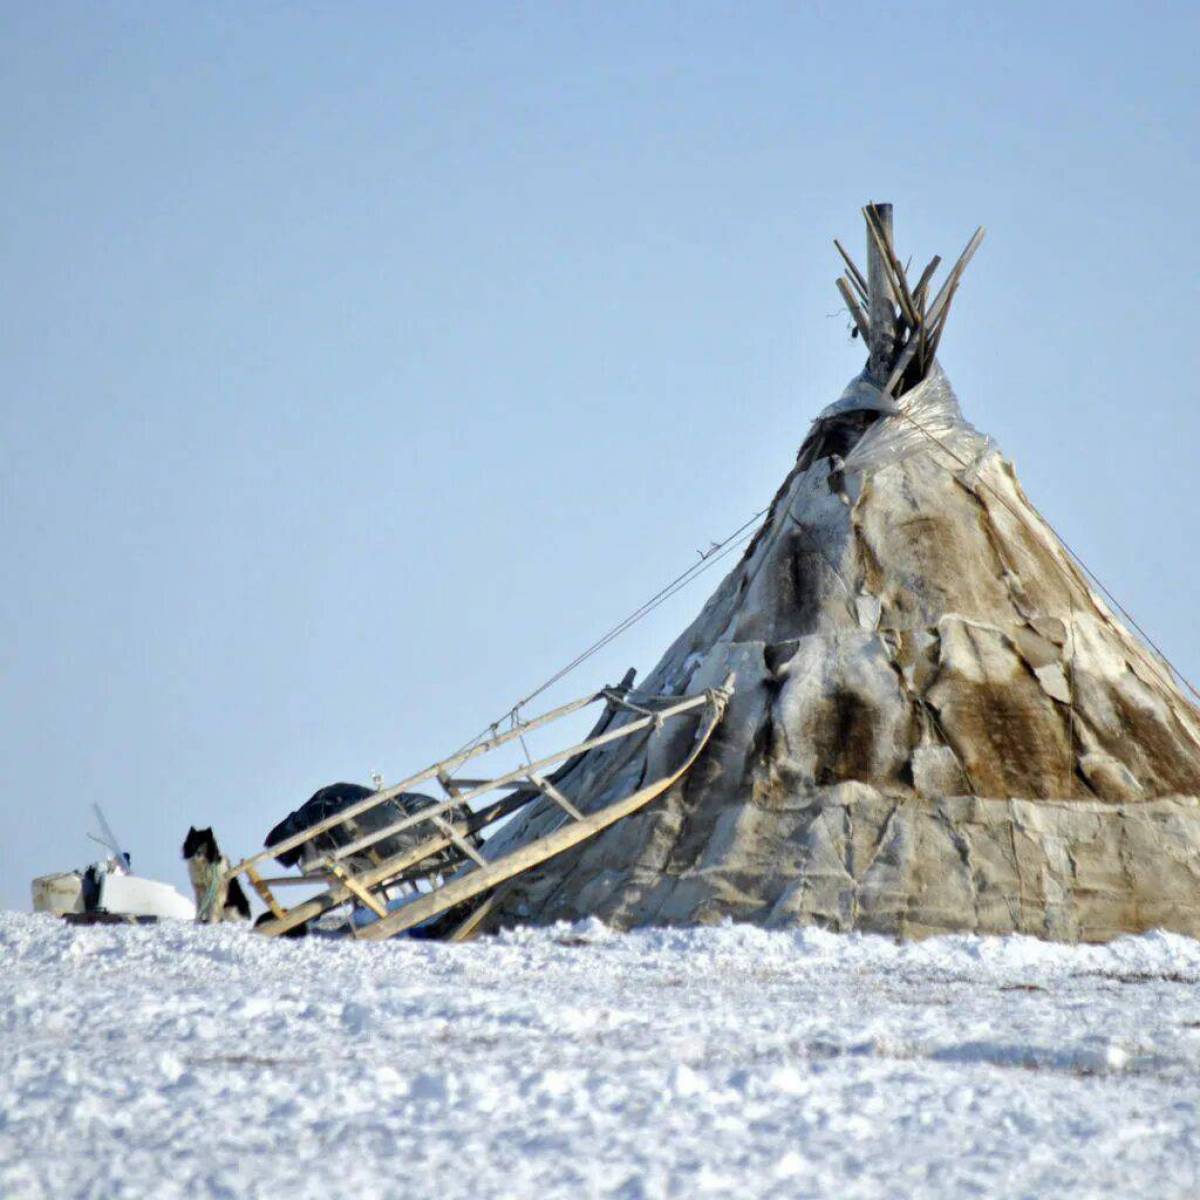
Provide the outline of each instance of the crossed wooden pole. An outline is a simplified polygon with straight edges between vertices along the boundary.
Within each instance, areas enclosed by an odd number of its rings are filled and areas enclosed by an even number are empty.
[[[907,274],[894,249],[891,204],[870,202],[862,211],[867,228],[868,268],[865,277],[839,240],[833,241],[847,268],[835,283],[868,350],[867,374],[885,394],[897,397],[921,381],[935,359],[952,302],[966,268],[986,234],[982,226],[977,229],[931,301],[928,292],[942,258],[934,256],[921,273],[915,287],[910,287]]]

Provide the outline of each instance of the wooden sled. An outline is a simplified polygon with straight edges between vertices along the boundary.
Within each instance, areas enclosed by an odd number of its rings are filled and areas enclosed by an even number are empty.
[[[380,791],[228,868],[226,880],[244,875],[270,909],[271,917],[256,928],[268,936],[281,936],[343,905],[353,904],[374,912],[377,920],[352,931],[361,940],[381,940],[428,923],[476,899],[481,902],[441,935],[456,941],[472,935],[495,898],[495,889],[645,807],[686,775],[702,753],[722,717],[733,689],[733,674],[720,686],[689,697],[636,696],[627,690],[631,674],[620,688],[606,689],[526,721],[513,720],[511,728]],[[588,753],[643,733],[655,737],[667,723],[689,718],[699,720],[690,747],[676,768],[589,813],[586,796],[613,788],[613,770],[588,781],[584,767]],[[355,818],[429,780],[437,780],[448,799],[352,839],[323,855],[319,873],[263,879],[257,867],[266,860],[305,844],[339,825],[355,832]],[[492,778],[468,779],[454,776],[464,765],[597,702],[606,707],[586,740]],[[563,812],[558,827],[493,859],[476,835],[544,796]],[[324,892],[289,909],[283,905],[272,888],[293,883],[323,884]],[[401,853],[382,859],[372,847],[410,828],[427,834]],[[443,880],[433,857],[453,846],[464,860],[452,876]],[[403,885],[414,893],[389,907],[388,893]]]

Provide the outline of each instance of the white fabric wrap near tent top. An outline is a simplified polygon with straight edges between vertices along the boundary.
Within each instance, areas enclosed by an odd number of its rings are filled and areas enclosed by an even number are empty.
[[[898,399],[884,393],[862,374],[849,384],[840,398],[818,414],[817,422],[855,411],[877,412],[886,416],[868,429],[844,460],[844,469],[862,471],[880,467],[917,453],[930,451],[939,444],[971,465],[977,465],[983,455],[995,449],[994,444],[963,418],[956,395],[941,367],[935,364],[927,379]]]
[[[963,419],[948,379],[936,366],[927,380],[896,401],[859,378],[818,417],[756,540],[642,685],[646,692],[689,694],[737,671],[736,692],[713,742],[689,775],[656,805],[519,881],[496,909],[499,922],[599,916],[618,925],[707,922],[727,916],[772,925],[811,922],[913,935],[946,930],[1020,931],[1063,939],[1099,939],[1158,925],[1200,936],[1200,715],[1181,694],[1167,669],[1112,616],[1023,493],[1010,463]],[[628,739],[620,748],[589,754],[567,789],[588,810],[685,751],[677,733]],[[549,804],[539,804],[497,836],[502,846],[537,836],[562,818]],[[840,425],[862,434],[843,456],[818,452]],[[883,413],[862,432],[854,413]]]

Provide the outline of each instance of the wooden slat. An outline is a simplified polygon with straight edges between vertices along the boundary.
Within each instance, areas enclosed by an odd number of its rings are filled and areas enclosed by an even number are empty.
[[[473,845],[467,840],[459,836],[452,825],[447,822],[443,817],[438,816],[430,819],[435,826],[450,837],[452,842],[463,855],[471,859],[481,866],[486,866],[486,861]],[[461,796],[461,791],[457,783],[443,772],[439,771],[437,777],[439,784],[450,797],[457,799]]]
[[[877,384],[886,378],[888,369],[894,358],[897,333],[895,314],[893,310],[886,252],[875,235],[873,222],[868,219],[868,270],[870,338],[868,360],[868,374]],[[891,223],[891,205],[874,205],[874,209],[884,224],[886,233]]]
[[[483,788],[488,788],[492,790],[500,790],[500,788],[519,788],[526,785],[519,781],[512,782],[497,786],[493,779],[471,778],[458,777],[452,778],[447,777],[447,782],[452,785],[460,791]]]
[[[633,721],[564,750],[548,756],[499,777],[485,786],[464,792],[459,797],[419,811],[360,838],[334,851],[334,857],[340,860],[367,847],[436,815],[443,815],[455,805],[467,802],[505,783],[523,779],[530,769],[539,770],[576,754],[594,749],[644,729],[662,719],[689,711],[708,703],[704,694],[684,700],[652,716]]]
[[[891,395],[919,348],[919,339],[913,338],[906,344],[882,390],[886,395]]]
[[[286,911],[275,898],[266,882],[259,874],[255,868],[250,867],[245,874],[256,892],[276,918],[282,917]]]
[[[895,253],[891,235],[890,220],[886,229],[877,206],[869,205],[862,210],[867,223],[869,232],[874,241],[887,269],[895,296],[911,329],[915,330],[919,324],[918,314],[907,285],[905,273]]]
[[[338,907],[350,898],[350,893],[339,883],[323,876],[311,877],[286,877],[287,881],[300,883],[323,882],[329,885],[325,892],[291,909],[284,920],[266,922],[255,930],[267,936],[277,936]],[[415,867],[451,844],[444,835],[436,834],[417,846],[396,855],[357,878],[367,886],[387,885],[404,878],[412,879]],[[541,794],[531,787],[525,787],[486,806],[456,826],[459,832],[469,836],[511,815],[535,800]],[[615,716],[614,694],[624,694],[631,689],[636,673],[631,667],[615,689],[605,689],[593,699],[606,701],[585,742],[589,742],[609,728]],[[579,765],[588,759],[584,753],[570,756],[550,774],[549,779],[556,784],[571,776]],[[452,758],[443,761],[446,765],[455,762]]]
[[[931,340],[935,347],[945,326],[950,306],[968,264],[984,237],[984,227],[979,227],[952,270],[939,296],[942,302],[936,315],[931,314],[930,325]]]
[[[849,276],[864,302],[869,304],[869,290],[867,281],[851,257],[841,244],[835,237],[834,244],[846,265]]]
[[[331,862],[328,865],[332,874],[336,876],[345,888],[381,918],[385,917],[388,911],[385,905],[354,877],[342,864]]]
[[[845,276],[840,276],[836,281],[836,285],[866,346],[870,346],[870,328],[867,318],[862,312],[847,284]]]
[[[461,942],[473,939],[482,923],[501,900],[508,894],[509,887],[501,886],[496,888],[479,902],[466,918],[448,934],[444,940],[451,942]]]
[[[866,206],[862,211],[867,228],[868,251],[869,261],[873,258],[882,266],[882,275],[885,285],[887,298],[898,308],[898,318],[901,323],[907,322],[907,315],[901,302],[898,286],[894,279],[890,241],[892,234],[892,218],[890,205]],[[881,231],[877,228],[881,210],[886,210],[886,228]],[[869,211],[874,212],[875,221],[867,215]]]
[[[939,320],[931,330],[929,336],[929,355],[930,359],[936,356],[937,349],[947,322],[951,306],[958,289],[957,281],[950,291],[942,308]]]
[[[724,704],[716,702],[684,764],[663,779],[636,792],[581,821],[574,821],[480,869],[462,875],[376,922],[357,930],[354,935],[358,940],[379,941],[419,925],[574,846],[641,808],[670,788],[696,761],[723,716]],[[732,690],[732,681],[727,679],[726,690]]]
[[[448,847],[452,843],[445,834],[436,834],[418,845],[396,855],[357,876],[358,882],[367,887],[391,884],[411,868]],[[326,892],[290,909],[284,918],[264,923],[256,931],[272,937],[284,933],[342,905],[351,898],[351,892],[339,881],[334,881]],[[458,832],[468,835],[518,810],[536,798],[537,793],[531,791],[527,798],[505,797],[472,816],[471,820],[455,825]]]
[[[230,877],[243,873],[248,865],[254,865],[301,845],[327,830],[400,795],[414,786],[435,777],[439,770],[454,771],[461,765],[520,736],[566,716],[604,698],[603,693],[597,693],[561,706],[527,722],[518,723],[514,728],[437,763],[389,788],[376,793],[232,866],[226,874]]]
[[[551,783],[534,771],[528,771],[528,777],[532,784],[546,795],[575,820],[584,820],[584,815],[568,798]]]
[[[913,292],[914,302],[918,309],[921,324],[916,333],[918,339],[917,352],[920,375],[923,377],[927,369],[930,358],[928,354],[928,332],[926,318],[926,297],[929,284],[941,260],[940,256],[935,255],[923,271]]]
[[[923,271],[913,292],[913,300],[918,309],[918,315],[923,317],[925,293],[934,273],[941,262],[941,257],[936,254]]]
[[[952,268],[930,310],[929,318],[931,324],[938,319],[961,280],[966,268],[983,240],[986,231],[981,225],[975,231],[961,255]]]
[[[486,866],[487,862],[471,843],[456,832],[453,826],[442,817],[435,816],[430,819],[434,825],[449,838],[454,846],[463,854],[471,859],[479,866]]]
[[[984,237],[985,229],[979,226],[927,311],[924,324],[931,329],[936,328],[959,279]],[[883,389],[886,394],[891,394],[913,357],[918,347],[916,339],[909,341],[897,362]],[[930,340],[930,358],[936,355],[936,343]]]
[[[290,886],[304,886],[327,885],[330,877],[325,873],[263,877],[263,882],[271,887]],[[255,868],[247,868],[247,873]]]
[[[678,701],[679,697],[676,693],[642,692],[634,688],[620,688],[604,688],[601,694],[605,699],[618,706],[623,702],[635,703],[644,707],[653,707],[654,705],[669,706]]]

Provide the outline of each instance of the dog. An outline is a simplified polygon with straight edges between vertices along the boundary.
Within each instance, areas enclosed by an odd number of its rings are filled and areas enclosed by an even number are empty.
[[[188,871],[195,895],[198,919],[212,923],[250,919],[251,909],[247,896],[236,878],[220,885],[210,907],[206,911],[205,906],[214,875],[226,871],[230,862],[221,854],[211,827],[200,829],[190,826],[182,847],[182,856],[188,865]]]

